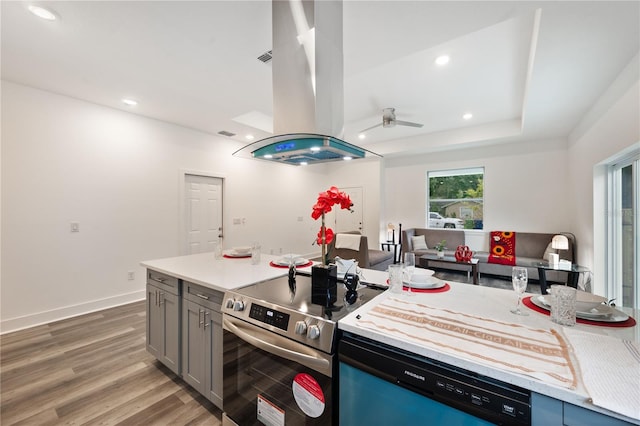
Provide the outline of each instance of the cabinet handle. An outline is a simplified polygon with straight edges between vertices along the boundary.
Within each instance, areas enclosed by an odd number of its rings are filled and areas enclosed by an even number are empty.
[[[159,305],[162,305],[164,302],[164,297],[165,293],[164,292],[160,292],[159,295]]]
[[[199,309],[199,323],[198,328],[204,324],[203,315],[203,310]]]
[[[207,311],[203,311],[204,313],[204,328],[206,329],[209,325],[209,321],[207,321],[207,315],[210,313]]]
[[[153,293],[155,293],[155,305],[158,306],[159,306],[159,293],[157,290]]]
[[[203,299],[208,300],[209,300],[209,297],[203,294],[197,293],[196,292],[196,296]]]
[[[162,283],[164,283],[166,280],[166,278],[159,277],[155,277],[152,275],[150,275],[150,278],[155,281]]]

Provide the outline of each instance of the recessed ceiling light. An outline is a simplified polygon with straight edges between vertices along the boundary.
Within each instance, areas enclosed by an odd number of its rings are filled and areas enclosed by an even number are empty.
[[[250,134],[248,134],[244,137],[248,140],[253,140],[254,138],[254,136]]]
[[[363,133],[362,133],[358,135],[358,137],[361,141],[362,140],[366,138],[366,135]]]
[[[320,147],[314,146],[309,149],[313,152],[318,152],[322,149]]]
[[[344,155],[343,160],[348,161],[354,159],[350,156],[345,156]]]
[[[470,113],[466,113],[461,117],[465,120],[470,120],[473,116],[474,115]]]
[[[124,98],[126,99],[122,99],[122,102],[126,105],[132,107],[137,105],[138,104],[137,101],[133,100],[134,99],[130,99]]]
[[[446,55],[443,55],[436,58],[435,63],[440,66],[446,65],[450,61],[450,57]]]
[[[308,162],[304,161],[301,161],[299,164],[303,166],[309,165],[308,164]]]
[[[265,160],[266,159],[270,159],[274,157],[270,154],[268,154],[264,155]]]
[[[30,12],[39,17],[46,20],[52,21],[57,19],[57,18],[56,14],[49,10],[40,6],[33,5],[29,5],[28,8]]]

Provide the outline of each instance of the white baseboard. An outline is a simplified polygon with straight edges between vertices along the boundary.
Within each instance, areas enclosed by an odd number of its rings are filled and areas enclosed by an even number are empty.
[[[17,331],[36,326],[105,309],[130,303],[145,299],[146,295],[146,290],[139,290],[139,291],[84,303],[55,309],[0,321],[0,335],[11,332]]]

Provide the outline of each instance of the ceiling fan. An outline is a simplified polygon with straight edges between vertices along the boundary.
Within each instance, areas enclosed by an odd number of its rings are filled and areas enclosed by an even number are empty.
[[[399,125],[413,127],[423,127],[423,124],[405,121],[399,120],[396,119],[395,108],[385,108],[381,111],[383,111],[382,123],[373,126],[360,131],[360,133],[363,133],[377,127],[381,126],[384,128],[395,127],[393,126]]]

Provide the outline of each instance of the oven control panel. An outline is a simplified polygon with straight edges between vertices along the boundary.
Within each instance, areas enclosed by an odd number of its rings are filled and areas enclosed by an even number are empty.
[[[286,331],[289,323],[290,315],[270,308],[265,307],[255,303],[251,303],[251,308],[249,313],[249,317],[262,322],[269,325],[273,326]]]

